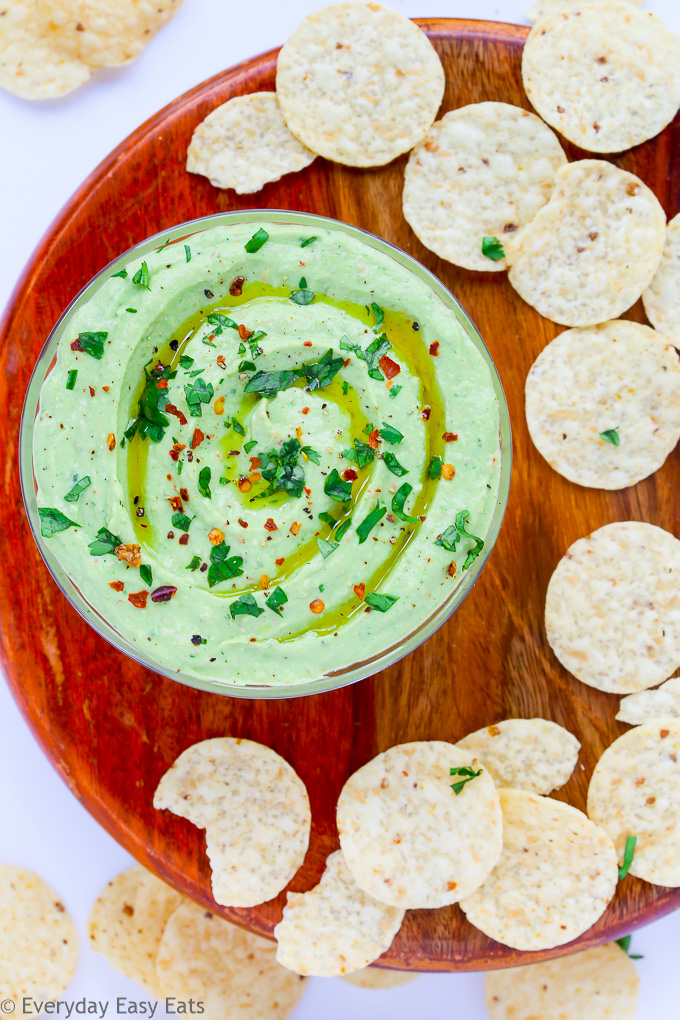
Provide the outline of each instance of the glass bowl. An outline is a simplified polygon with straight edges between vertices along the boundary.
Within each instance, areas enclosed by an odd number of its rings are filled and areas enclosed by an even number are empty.
[[[20,436],[20,467],[23,498],[31,529],[41,555],[53,579],[73,607],[97,632],[117,649],[148,669],[192,687],[214,693],[254,699],[288,698],[324,692],[356,682],[389,666],[411,652],[431,636],[455,611],[470,591],[488,559],[499,533],[506,508],[510,484],[512,451],[509,413],[499,376],[488,350],[472,321],[454,296],[437,277],[410,256],[388,242],[368,232],[333,219],[306,213],[266,209],[220,213],[180,224],[151,237],[125,252],[103,269],[85,286],[60,317],[43,347],[31,377],[23,409]],[[159,247],[187,239],[215,226],[251,223],[296,225],[309,235],[317,228],[341,232],[386,256],[424,282],[456,319],[487,365],[498,402],[500,463],[498,494],[482,551],[446,600],[418,627],[370,658],[301,682],[289,684],[235,683],[219,676],[201,677],[182,672],[173,672],[131,642],[90,605],[41,535],[33,467],[33,426],[38,412],[40,388],[54,365],[58,341],[67,330],[75,313],[96,294],[103,284],[130,261],[142,258]]]

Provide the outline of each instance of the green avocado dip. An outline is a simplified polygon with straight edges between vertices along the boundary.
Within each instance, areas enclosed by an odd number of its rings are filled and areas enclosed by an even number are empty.
[[[500,465],[498,400],[489,368],[454,314],[424,282],[391,258],[339,230],[320,228],[309,238],[298,226],[266,223],[214,227],[129,263],[75,311],[42,388],[34,432],[34,461],[42,535],[86,600],[116,630],[158,663],[159,671],[233,684],[294,684],[377,657],[423,625],[452,594],[482,550],[498,498]]]

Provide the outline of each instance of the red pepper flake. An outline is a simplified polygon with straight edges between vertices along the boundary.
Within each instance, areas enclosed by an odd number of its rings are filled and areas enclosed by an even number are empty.
[[[317,615],[323,612],[325,608],[325,604],[322,600],[317,598],[311,602],[309,607],[312,613]]]
[[[179,409],[173,404],[167,403],[164,408],[165,412],[177,417],[181,425],[187,425],[187,419],[183,412]]]
[[[275,560],[275,565],[279,566],[283,565],[285,559],[284,557],[280,557]]]
[[[302,408],[302,412],[301,413],[305,415],[309,413],[310,408],[307,406],[306,406]]]
[[[180,496],[175,496],[171,497],[168,497],[168,501],[169,501],[174,512],[183,512],[183,506],[182,501]]]
[[[181,499],[186,502],[189,500],[189,494],[187,488],[182,487],[179,491]]]
[[[253,335],[251,331],[246,328],[244,324],[240,324],[238,327],[238,334],[241,340],[247,340]]]
[[[361,600],[363,600],[365,596],[365,590],[366,586],[363,582],[353,586],[353,590],[356,596]]]
[[[90,396],[93,397],[95,396],[95,388],[91,386],[87,387],[89,388]]]
[[[79,339],[75,339],[70,345],[71,350],[75,352],[83,350]]]
[[[118,592],[124,591],[124,582],[120,581],[121,580],[118,580],[107,583],[111,588]]]
[[[343,473],[343,478],[348,481],[355,481],[358,477],[358,473],[353,468],[347,468]]]
[[[421,418],[426,421],[430,419],[431,412],[431,408],[430,407],[426,407],[422,409],[421,414]]]
[[[224,541],[224,534],[221,530],[217,528],[213,528],[208,534],[208,538],[211,544],[218,546]]]
[[[179,541],[179,545],[180,545],[184,546],[188,544],[189,540],[189,535],[188,533],[184,533],[180,536]]]
[[[248,524],[245,520],[241,519],[238,519],[238,523],[242,528],[246,529],[248,528]]]
[[[304,341],[303,344],[303,346],[308,347],[312,347],[313,345],[312,341]]]
[[[141,563],[141,550],[139,545],[133,543],[129,544],[122,544],[116,547],[114,551],[119,561],[127,563],[130,567],[135,568],[139,567]]]
[[[102,388],[104,392],[109,392],[110,388],[111,387],[107,385],[103,385]]]
[[[345,367],[345,368],[349,366],[351,362],[351,359],[347,357],[343,363],[343,367]]]
[[[257,482],[261,481],[262,477],[261,473],[257,471],[251,471],[250,475],[250,479],[253,484],[257,483]]]
[[[172,448],[169,452],[171,459],[176,462],[179,460],[179,456],[182,451],[186,448],[186,444],[174,443]],[[168,480],[171,480],[172,475],[168,475]]]
[[[442,437],[445,443],[454,442],[458,440],[458,434],[448,431],[443,433]]]
[[[229,289],[230,296],[241,296],[244,283],[245,283],[245,278],[241,276],[237,276],[232,282]]]
[[[252,488],[252,483],[247,477],[243,476],[238,480],[237,485],[240,491],[244,493],[250,491]]]
[[[218,355],[216,360],[217,364],[222,370],[226,370],[226,361],[224,355]]]
[[[297,536],[298,535],[301,528],[300,524],[294,521],[290,528],[290,532],[295,536]]]
[[[368,439],[368,443],[369,447],[373,449],[377,449],[381,440],[379,430],[380,429],[376,428],[369,434]]]
[[[205,434],[199,429],[195,428],[192,436],[191,447],[192,450],[197,448],[201,444],[205,438]]]
[[[128,601],[137,608],[142,609],[146,608],[147,601],[149,592],[146,589],[138,592],[128,594]]]
[[[167,389],[168,385],[168,383],[167,379],[162,379],[157,382],[155,389],[162,390]]]
[[[441,474],[444,479],[449,480],[453,479],[455,475],[455,467],[449,463],[442,464]]]
[[[429,354],[434,357],[434,356],[438,356],[439,352],[440,342],[436,341],[429,345]]]
[[[151,599],[154,603],[170,601],[172,597],[176,594],[177,590],[176,586],[167,585],[156,588],[151,594]]]
[[[401,368],[399,364],[395,362],[386,355],[383,355],[379,360],[379,365],[386,379],[390,380],[401,372]]]
[[[265,529],[271,532],[278,530],[278,527],[272,518],[267,518],[267,519],[264,525]]]
[[[307,496],[309,496],[311,493],[311,488],[310,488],[306,486],[305,485],[304,490]]]
[[[258,456],[250,457],[250,470],[253,471],[261,465],[261,461]]]
[[[455,561],[452,561],[447,570],[447,575],[455,579],[457,567]]]
[[[109,451],[114,451],[116,444],[115,433],[110,433],[107,437],[107,447]]]

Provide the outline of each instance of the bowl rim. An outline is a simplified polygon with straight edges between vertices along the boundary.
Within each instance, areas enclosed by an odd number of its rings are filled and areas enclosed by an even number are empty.
[[[279,700],[324,693],[353,684],[395,664],[430,638],[453,614],[467,597],[488,561],[500,533],[509,497],[512,468],[512,431],[508,405],[498,370],[486,344],[470,315],[453,293],[430,269],[395,244],[366,229],[335,218],[310,212],[273,208],[218,211],[156,232],[131,246],[100,269],[75,295],[55,322],[38,354],[30,376],[22,407],[19,435],[19,466],[23,507],[38,551],[52,579],[74,610],[109,644],[147,670],[197,690],[249,700]],[[103,280],[132,260],[157,250],[156,245],[162,241],[162,247],[173,245],[207,229],[225,223],[268,222],[278,224],[316,224],[348,235],[391,258],[406,270],[419,276],[454,314],[459,324],[487,365],[498,402],[500,467],[497,497],[484,543],[484,550],[460,584],[416,629],[370,658],[335,673],[329,671],[320,677],[286,685],[248,684],[237,685],[215,679],[166,670],[151,657],[147,658],[91,606],[54,555],[45,547],[31,501],[36,504],[33,462],[33,426],[39,405],[40,389],[50,370],[57,352],[50,349],[60,339],[60,332],[77,309],[87,301]]]

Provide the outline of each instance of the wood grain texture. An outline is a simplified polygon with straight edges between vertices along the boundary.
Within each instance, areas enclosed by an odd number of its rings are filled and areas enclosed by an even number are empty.
[[[514,294],[503,274],[472,273],[443,262],[422,247],[402,218],[400,198],[404,159],[368,172],[323,162],[242,199],[184,171],[184,153],[196,125],[217,105],[235,95],[274,87],[276,52],[271,52],[215,77],[167,107],[124,142],[90,177],[51,227],[20,282],[0,332],[0,398],[8,428],[1,482],[5,511],[0,537],[0,559],[16,579],[0,586],[1,659],[13,693],[45,752],[84,805],[137,859],[189,895],[214,909],[202,831],[166,812],[154,812],[151,799],[158,780],[178,754],[191,743],[214,735],[239,735],[271,745],[295,767],[309,789],[314,821],[310,851],[291,888],[304,891],[318,880],[327,854],[337,847],[333,808],[349,773],[392,744],[415,739],[457,740],[470,731],[509,716],[546,716],[573,730],[584,744],[579,766],[559,797],[584,809],[587,783],[598,756],[625,728],[614,720],[618,699],[580,684],[559,665],[547,645],[543,624],[544,595],[551,572],[570,542],[609,522],[629,518],[651,522],[680,534],[680,458],[677,451],[654,477],[620,493],[588,490],[570,484],[547,466],[529,440],[523,413],[523,382],[533,359],[561,329],[540,317]],[[20,503],[17,446],[22,400],[37,353],[61,311],[93,274],[126,248],[175,223],[221,210],[255,206],[286,208],[326,214],[366,228],[401,246],[440,276],[472,315],[498,366],[509,402],[514,432],[514,464],[510,503],[497,547],[473,592],[451,620],[415,654],[368,680],[333,693],[286,701],[247,701],[201,693],[144,670],[99,639],[62,597],[41,562]],[[426,970],[480,969],[529,962],[615,937],[680,905],[680,891],[654,887],[628,876],[601,921],[579,941],[555,952],[520,954],[491,941],[468,925],[458,908],[410,912],[384,963],[397,967]],[[521,49],[527,30],[513,26],[439,19],[420,22],[441,54],[448,78],[443,111],[471,102],[495,99],[528,107],[520,79]],[[680,209],[680,124],[676,121],[658,138],[615,160],[653,187],[669,217]],[[270,934],[285,902],[283,897],[252,910],[218,910],[226,916],[262,934]],[[580,158],[579,150],[566,144],[569,158]]]

